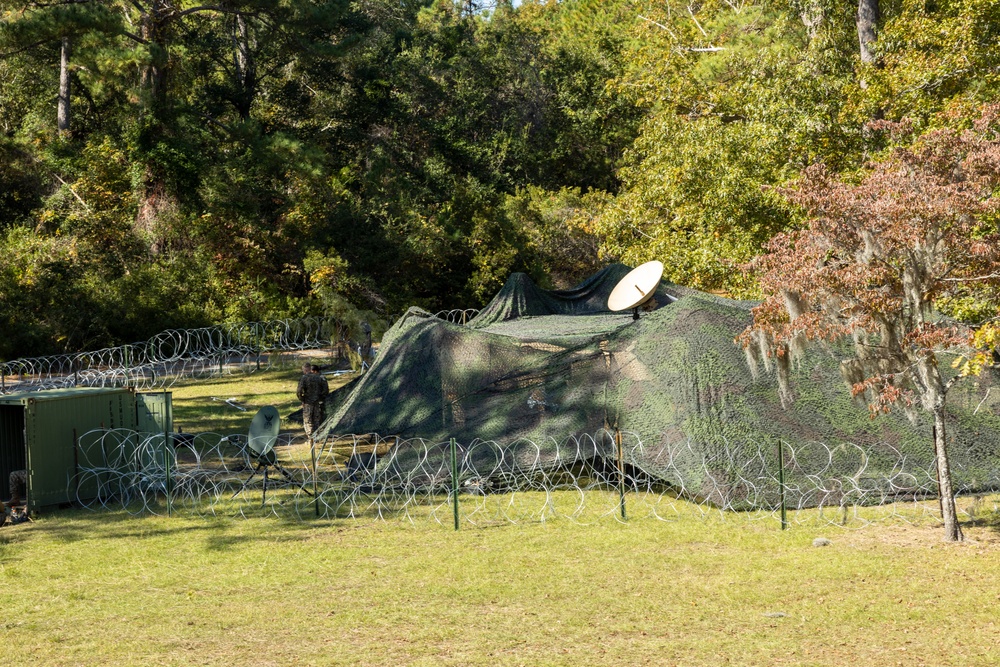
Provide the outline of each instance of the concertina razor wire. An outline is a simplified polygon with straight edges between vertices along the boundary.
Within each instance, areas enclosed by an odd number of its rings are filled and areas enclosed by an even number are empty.
[[[144,433],[117,429],[89,431],[78,439],[78,472],[68,481],[70,493],[83,508],[123,510],[134,515],[171,514],[245,517],[267,515],[293,520],[327,519],[432,521],[450,525],[454,513],[467,526],[544,521],[560,517],[584,524],[610,518],[619,521],[646,518],[673,520],[686,516],[741,518],[751,521],[778,519],[784,506],[790,525],[834,524],[855,528],[886,520],[913,522],[938,519],[937,486],[934,469],[915,469],[902,454],[889,468],[874,469],[865,450],[853,444],[783,443],[781,459],[773,442],[747,456],[747,449],[716,448],[710,457],[684,443],[665,448],[652,469],[643,443],[632,433],[605,432],[567,439],[554,448],[523,440],[503,445],[484,441],[460,443],[380,437],[372,434],[341,436],[313,444],[302,435],[280,434],[272,457],[256,457],[247,447],[246,435]],[[1000,487],[1000,469],[974,486],[955,484],[963,513],[972,519],[990,503],[995,512],[997,499],[980,489]]]
[[[218,325],[204,328],[166,330],[146,341],[86,352],[17,359],[0,364],[0,394],[81,386],[107,387],[128,386],[143,390],[171,387],[178,379],[219,375],[236,371],[251,371],[272,366],[271,354],[323,348],[346,341],[348,327],[333,318],[304,318]]]

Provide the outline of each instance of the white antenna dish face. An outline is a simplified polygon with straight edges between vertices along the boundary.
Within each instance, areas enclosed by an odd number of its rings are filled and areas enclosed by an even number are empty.
[[[277,409],[273,406],[265,406],[260,409],[251,422],[248,438],[248,446],[251,452],[258,457],[266,455],[273,449],[280,427],[280,417]]]
[[[659,284],[662,276],[664,267],[662,262],[654,260],[643,264],[630,272],[615,286],[608,299],[608,308],[612,311],[622,311],[638,307],[650,298]]]

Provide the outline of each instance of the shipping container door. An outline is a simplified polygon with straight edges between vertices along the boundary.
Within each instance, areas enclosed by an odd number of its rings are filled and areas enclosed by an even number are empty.
[[[175,464],[171,447],[167,446],[171,440],[172,424],[172,395],[169,391],[158,393],[136,393],[137,429],[140,433],[138,444],[139,448],[137,461],[141,469],[144,484],[164,483],[167,468],[172,469]]]
[[[2,405],[0,409],[0,498],[7,500],[11,495],[11,489],[9,485],[10,472],[26,469],[26,454],[24,408],[20,405]]]
[[[136,395],[136,418],[138,431],[148,433],[171,433],[173,429],[172,424],[172,394],[168,391],[158,393],[140,393]]]

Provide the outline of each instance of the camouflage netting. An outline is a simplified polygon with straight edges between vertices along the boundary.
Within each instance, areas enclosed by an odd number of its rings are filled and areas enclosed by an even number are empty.
[[[852,399],[839,371],[838,351],[814,346],[789,371],[795,401],[783,408],[774,369],[753,362],[733,340],[750,322],[753,303],[733,301],[662,282],[648,311],[636,322],[631,315],[606,311],[607,296],[629,268],[615,264],[570,291],[545,291],[521,274],[514,274],[496,298],[466,326],[449,323],[412,308],[385,336],[377,359],[368,373],[331,396],[331,416],[316,435],[373,433],[442,442],[454,438],[467,446],[489,440],[499,445],[477,448],[476,469],[511,475],[518,470],[556,470],[596,461],[616,465],[615,431],[622,431],[632,443],[623,454],[629,475],[658,481],[728,507],[767,505],[773,498],[749,493],[740,482],[757,474],[747,466],[778,468],[777,441],[793,445],[797,459],[783,462],[790,489],[795,489],[795,475],[864,476],[874,481],[933,475],[931,421],[927,415],[901,413],[870,419],[866,405]],[[992,378],[959,382],[949,396],[949,441],[956,487],[970,492],[995,486],[1000,452],[1000,423],[988,387]],[[427,451],[396,452],[392,459],[396,474],[426,464]],[[588,436],[589,448],[561,446],[571,437]],[[906,496],[907,485],[893,485],[884,496]],[[830,498],[796,498],[798,506],[829,502]]]

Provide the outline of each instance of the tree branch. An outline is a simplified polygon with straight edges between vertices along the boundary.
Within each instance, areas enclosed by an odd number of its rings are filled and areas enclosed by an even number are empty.
[[[940,280],[948,282],[968,282],[984,280],[1000,279],[1000,273],[994,273],[985,275],[965,278],[941,278]]]
[[[193,7],[182,11],[174,15],[176,18],[180,18],[190,14],[211,11],[227,14],[242,14],[248,16],[256,16],[256,13],[252,12],[247,12],[216,5],[211,6],[210,5]]]
[[[92,211],[91,207],[87,204],[85,200],[75,191],[73,187],[53,171],[52,174],[58,181],[68,188],[73,195],[88,211]]]
[[[664,30],[669,33],[671,37],[673,37],[676,41],[677,36],[666,26],[655,21],[642,15],[638,15],[638,18],[646,21]]]
[[[973,416],[977,414],[979,410],[986,401],[987,400],[992,389],[992,387],[988,388],[986,393],[982,400],[977,406],[973,413]]]
[[[707,37],[709,36],[698,21],[694,14],[690,5],[688,5],[687,10],[695,24],[704,36]]]
[[[34,2],[27,5],[34,8],[45,8],[73,4],[84,4],[89,2],[92,0],[64,0],[59,2],[36,3]]]
[[[215,119],[209,115],[203,112],[197,111],[193,111],[196,115],[206,120],[210,123],[221,129],[225,132],[231,136],[233,136],[235,133],[231,128],[220,122]]]
[[[6,53],[0,54],[0,59],[10,57],[29,50],[45,43],[50,40],[40,40],[36,42],[25,46],[19,49]]]
[[[148,41],[144,39],[139,36],[134,34],[127,31],[122,31],[121,35],[122,34],[127,37],[138,43],[143,44],[148,44]]]

